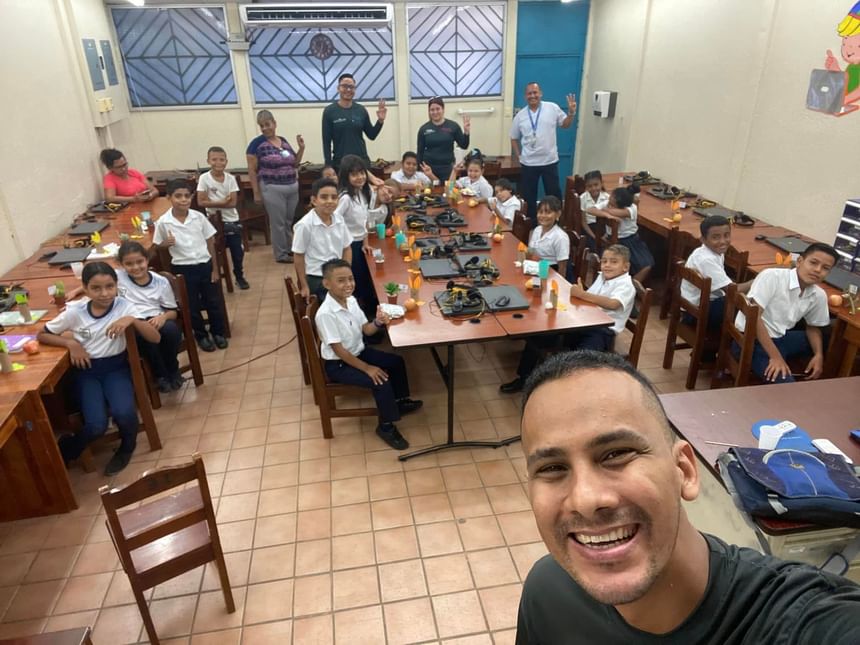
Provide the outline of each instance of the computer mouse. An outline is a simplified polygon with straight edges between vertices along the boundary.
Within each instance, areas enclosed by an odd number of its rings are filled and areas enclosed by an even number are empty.
[[[766,239],[766,236],[762,234],[757,234],[754,239],[760,241],[762,241]]]

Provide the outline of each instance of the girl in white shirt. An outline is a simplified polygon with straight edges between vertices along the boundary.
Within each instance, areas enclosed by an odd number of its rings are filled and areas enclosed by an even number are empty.
[[[548,260],[553,264],[560,275],[565,276],[570,252],[570,239],[568,235],[558,224],[562,208],[561,200],[554,196],[547,196],[538,205],[537,214],[538,226],[533,229],[529,237],[528,254],[543,260]]]
[[[458,188],[463,192],[464,196],[472,197],[479,202],[486,202],[489,198],[493,196],[493,190],[489,183],[483,176],[483,158],[477,155],[472,157],[468,160],[467,164],[459,163],[452,169],[450,180]],[[457,179],[459,172],[466,168],[466,176]]]
[[[158,344],[160,335],[157,329],[144,320],[140,311],[133,303],[117,294],[117,274],[111,266],[102,262],[92,262],[85,265],[81,278],[87,299],[70,303],[56,318],[46,323],[38,335],[39,341],[47,345],[63,347],[69,350],[80,405],[84,420],[84,427],[80,433],[61,437],[58,443],[61,454],[67,463],[79,457],[88,444],[105,433],[108,425],[108,409],[119,430],[121,441],[120,447],[107,464],[104,475],[113,476],[127,466],[135,448],[139,424],[130,369],[126,351],[125,330],[130,326],[147,341]]]
[[[653,256],[647,246],[638,235],[638,227],[637,223],[638,209],[634,201],[634,192],[626,187],[618,187],[612,191],[608,206],[599,211],[598,215],[619,221],[618,236],[618,241],[630,250],[630,272],[635,279],[642,283],[646,280],[655,262]],[[638,188],[634,189],[638,193]]]
[[[505,178],[501,178],[496,181],[494,189],[496,194],[488,200],[488,205],[493,215],[499,217],[506,222],[509,226],[513,225],[515,213],[523,208],[520,201],[513,193],[514,187],[509,180]]]

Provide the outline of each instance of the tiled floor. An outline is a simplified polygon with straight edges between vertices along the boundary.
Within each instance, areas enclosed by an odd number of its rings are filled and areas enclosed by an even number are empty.
[[[209,565],[151,590],[151,610],[162,642],[174,644],[395,643],[513,643],[520,587],[533,561],[545,553],[530,512],[524,484],[522,453],[518,442],[507,448],[448,451],[403,462],[373,434],[375,419],[336,419],[334,440],[324,440],[311,392],[302,382],[292,320],[282,281],[284,266],[273,263],[266,247],[257,247],[246,257],[252,290],[228,295],[233,332],[229,350],[202,355],[207,382],[200,388],[188,385],[156,412],[164,448],[150,453],[143,434],[133,464],[112,483],[127,483],[146,469],[183,462],[195,450],[204,456],[237,609],[227,615],[216,575]],[[85,474],[77,467],[70,473],[80,508],[71,514],[0,525],[0,638],[93,624],[96,645],[147,642],[139,614],[104,525],[97,488],[107,482],[99,473]],[[517,398],[500,396],[497,384],[511,377],[520,342],[458,347],[457,436],[478,439],[505,437],[518,433]],[[414,447],[442,441],[445,435],[445,391],[426,350],[407,353],[413,394],[425,401],[425,408],[401,421],[400,428]],[[639,364],[663,392],[682,390],[687,356],[679,353],[674,370],[661,369],[665,327],[654,314]],[[97,456],[101,464],[110,457],[107,449]]]

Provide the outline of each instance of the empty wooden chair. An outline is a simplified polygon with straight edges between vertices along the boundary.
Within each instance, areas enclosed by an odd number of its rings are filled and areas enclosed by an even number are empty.
[[[747,279],[747,272],[749,255],[749,251],[739,252],[735,247],[730,245],[725,254],[724,263],[727,274],[737,283],[744,283]]]
[[[699,272],[684,266],[683,260],[678,260],[675,269],[677,278],[673,289],[674,295],[669,317],[669,324],[663,363],[663,369],[671,369],[675,350],[691,348],[690,361],[685,385],[687,389],[694,389],[704,350],[709,343],[716,352],[719,343],[717,339],[709,339],[707,326],[710,307],[709,295],[711,290],[711,279],[703,277]],[[698,289],[701,295],[697,306],[683,297],[680,286],[685,279]],[[684,312],[694,319],[693,325],[684,320]]]
[[[220,210],[216,210],[213,214],[208,216],[210,221],[216,230],[215,245],[219,275],[226,288],[228,293],[233,293],[234,289],[230,269],[230,263],[227,250],[223,219]]]
[[[329,382],[323,366],[323,360],[320,354],[320,342],[315,325],[315,317],[319,304],[315,299],[308,306],[306,314],[301,320],[301,331],[308,357],[309,369],[316,402],[320,410],[321,424],[325,438],[333,438],[331,419],[343,417],[362,416],[378,416],[377,407],[338,409],[336,402],[336,396],[363,396],[369,394],[367,389],[356,386],[333,383]]]
[[[303,298],[299,295],[291,277],[287,276],[284,279],[286,289],[295,326],[300,356],[303,377],[305,385],[311,384],[307,352],[305,345],[302,339],[301,324],[301,318],[306,314],[307,305]]]
[[[228,613],[234,613],[235,607],[202,458],[195,452],[190,463],[146,472],[132,483],[120,488],[102,486],[99,490],[106,517],[106,524],[124,571],[127,575],[150,642],[155,645],[160,643],[144,594],[146,590],[209,562],[215,563]],[[196,486],[185,485],[196,481]],[[130,510],[120,510],[132,506]]]
[[[512,233],[517,239],[525,244],[528,244],[531,231],[534,226],[534,222],[531,218],[527,217],[522,210],[517,210],[514,216],[512,227]]]
[[[630,362],[633,367],[637,367],[648,319],[652,296],[652,290],[643,286],[640,282],[634,279],[633,283],[636,290],[636,297],[634,303],[634,313],[638,314],[636,318],[631,315],[624,326],[633,334],[631,341],[629,350],[625,357]]]
[[[745,295],[738,292],[736,284],[731,284],[726,288],[725,305],[725,313],[723,321],[716,368],[712,380],[712,387],[718,387],[726,374],[730,375],[732,381],[735,386],[744,386],[750,383],[752,358],[756,340],[756,333],[760,312],[760,307],[748,299]],[[735,324],[735,319],[738,312],[745,314],[745,325],[743,330],[738,330]],[[732,340],[741,348],[736,358],[731,351]]]
[[[677,275],[677,264],[680,259],[682,266],[694,249],[700,246],[700,241],[688,232],[673,227],[669,233],[667,244],[667,253],[669,260],[667,264],[666,277],[660,312],[660,319],[667,319],[676,289],[679,282]]]
[[[247,195],[240,195],[239,204],[237,208],[239,215],[239,222],[242,227],[242,238],[245,251],[249,251],[249,243],[252,238],[252,230],[261,231],[267,245],[271,244],[270,233],[269,217],[263,205],[255,204],[251,198]]]

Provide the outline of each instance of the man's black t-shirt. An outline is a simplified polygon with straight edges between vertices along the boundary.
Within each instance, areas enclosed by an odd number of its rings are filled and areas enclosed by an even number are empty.
[[[657,635],[641,631],[627,624],[614,607],[599,603],[589,596],[551,556],[545,556],[534,565],[525,583],[521,599],[517,632],[517,645],[545,645],[579,643],[606,645],[671,644],[694,645],[704,644],[725,645],[745,643],[759,645],[857,645],[860,641],[860,588],[849,580],[819,571],[807,565],[787,562],[749,549],[727,544],[712,536],[705,535],[710,551],[710,572],[705,594],[700,604],[681,625],[667,634]]]

